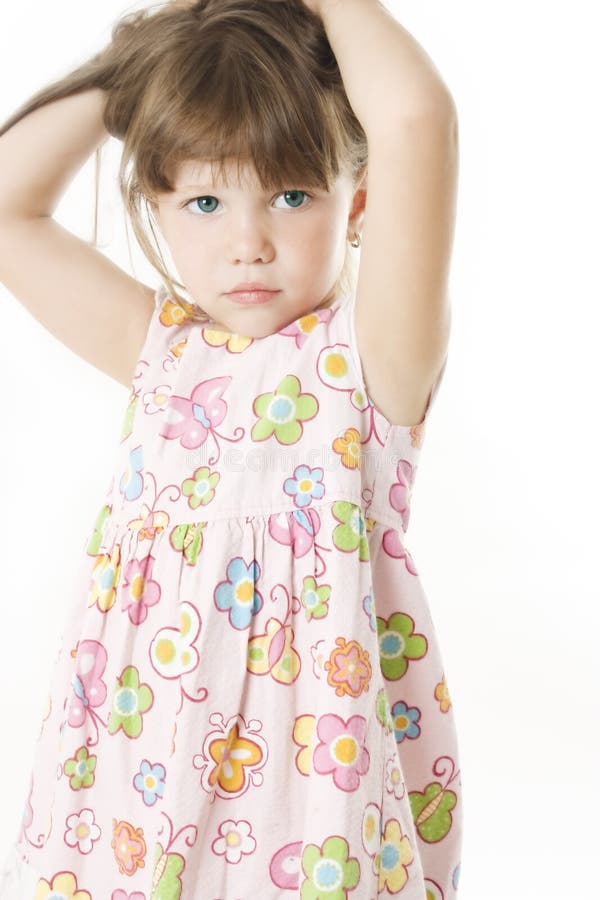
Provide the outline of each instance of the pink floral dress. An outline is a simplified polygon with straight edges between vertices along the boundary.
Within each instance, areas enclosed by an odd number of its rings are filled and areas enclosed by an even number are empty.
[[[458,895],[462,825],[460,774],[453,710],[427,599],[406,541],[412,492],[425,426],[390,425],[364,391],[354,329],[354,293],[339,296],[331,307],[297,319],[277,332],[258,339],[217,331],[191,319],[187,305],[175,302],[161,285],[132,384],[110,485],[84,544],[77,582],[54,667],[18,836],[5,861],[0,890],[1,900],[282,900],[365,900],[398,895],[404,900],[451,900]]]

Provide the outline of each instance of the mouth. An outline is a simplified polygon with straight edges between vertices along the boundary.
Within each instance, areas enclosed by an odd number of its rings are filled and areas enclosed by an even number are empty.
[[[253,290],[248,290],[244,291],[236,291],[226,294],[233,302],[244,305],[250,305],[267,303],[275,297],[281,291]]]

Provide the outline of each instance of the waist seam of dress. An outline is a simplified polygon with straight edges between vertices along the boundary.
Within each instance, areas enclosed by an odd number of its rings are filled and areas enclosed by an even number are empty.
[[[169,523],[169,528],[221,520],[242,520],[246,518],[265,518],[283,513],[300,512],[319,509],[330,506],[337,501],[344,501],[352,503],[361,509],[364,517],[391,528],[404,531],[400,515],[395,519],[383,510],[371,507],[367,514],[362,502],[353,494],[338,490],[333,498],[308,505],[304,507],[272,507],[268,508],[246,507],[243,513],[239,513],[239,509],[231,508],[222,509],[220,514],[203,517],[202,510],[198,508],[198,516],[190,521],[179,521]],[[122,508],[106,519],[107,528],[130,531],[134,532],[141,529],[128,527],[126,520],[136,519],[138,510],[132,509],[130,516],[124,518]]]

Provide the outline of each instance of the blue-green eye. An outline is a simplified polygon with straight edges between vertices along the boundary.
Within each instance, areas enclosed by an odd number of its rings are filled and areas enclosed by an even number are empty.
[[[209,202],[216,201],[216,198],[209,196],[204,196],[202,197],[198,197],[188,202],[190,203],[185,205],[187,206],[199,202],[203,204],[207,201]],[[205,212],[210,212],[215,211],[212,209],[206,210],[203,206],[202,208],[194,207],[194,209],[198,209],[198,211]]]
[[[218,204],[218,199],[210,195],[205,195],[193,199],[183,204],[184,208],[190,208],[190,211],[199,212],[205,215],[209,213],[214,212],[214,208],[210,209],[206,208],[207,203],[215,202]],[[302,203],[303,198],[312,199],[313,195],[304,191],[297,189],[287,190],[276,196],[285,196],[294,205],[286,207],[293,209],[301,208],[308,203]]]
[[[290,196],[294,205],[299,195],[306,197],[311,197],[311,195],[301,190],[293,189],[282,192],[283,193],[277,196],[286,196],[289,200]],[[291,208],[298,208],[302,205],[301,200],[298,205],[295,205]]]

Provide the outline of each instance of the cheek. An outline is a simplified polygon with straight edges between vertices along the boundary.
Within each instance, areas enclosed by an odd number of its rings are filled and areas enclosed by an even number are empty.
[[[330,221],[325,222],[314,225],[311,228],[307,228],[303,237],[303,244],[307,251],[314,255],[321,257],[329,256],[334,250],[338,243],[338,229],[335,224]]]
[[[194,231],[178,223],[168,229],[165,235],[172,256],[175,261],[183,265],[203,259],[208,251],[205,240],[200,240],[194,236]]]

